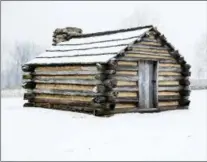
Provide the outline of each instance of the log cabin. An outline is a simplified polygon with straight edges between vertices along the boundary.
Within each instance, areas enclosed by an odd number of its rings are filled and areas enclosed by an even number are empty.
[[[28,101],[23,105],[26,107],[39,107],[89,113],[93,114],[97,116],[108,115],[117,113],[138,112],[142,113],[147,112],[158,112],[168,110],[187,109],[190,103],[189,97],[190,93],[189,84],[190,86],[189,78],[191,74],[190,70],[191,66],[186,61],[182,55],[168,42],[164,35],[159,32],[156,27],[151,25],[117,30],[82,34],[82,30],[78,28],[74,28],[55,29],[53,37],[53,44],[50,48],[22,66],[23,74],[23,86],[26,90],[24,94],[24,99]]]

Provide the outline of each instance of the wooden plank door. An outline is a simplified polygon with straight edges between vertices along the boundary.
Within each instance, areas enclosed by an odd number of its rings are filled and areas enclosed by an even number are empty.
[[[139,102],[139,108],[141,109],[145,108],[144,109],[156,108],[158,104],[157,93],[157,76],[158,62],[156,61],[140,61],[139,64]]]

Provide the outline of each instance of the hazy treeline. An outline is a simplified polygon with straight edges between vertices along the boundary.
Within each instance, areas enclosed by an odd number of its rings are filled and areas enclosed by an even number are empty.
[[[12,46],[6,47],[6,45],[3,47],[1,48],[5,49],[6,48],[8,50],[2,50],[1,53],[1,89],[10,88],[17,88],[21,87],[22,83],[22,76],[21,65],[25,63],[33,58],[41,52],[43,51],[43,48],[33,43],[29,42],[17,42]]]

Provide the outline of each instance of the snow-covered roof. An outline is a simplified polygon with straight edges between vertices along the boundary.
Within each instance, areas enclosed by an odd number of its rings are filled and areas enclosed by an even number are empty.
[[[139,27],[127,29],[124,29],[113,31],[100,32],[96,33],[84,34],[77,36],[72,37],[69,41],[59,43],[55,46],[53,46],[46,50],[46,51],[27,63],[25,64],[72,64],[79,63],[83,64],[98,63],[105,63],[117,55],[124,50],[131,44],[132,44],[137,40],[141,39],[144,34],[152,28],[152,26],[147,26],[143,27]]]

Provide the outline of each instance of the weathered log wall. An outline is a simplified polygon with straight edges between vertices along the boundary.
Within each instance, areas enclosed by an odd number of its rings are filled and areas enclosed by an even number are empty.
[[[103,105],[99,105],[93,102],[95,98],[100,97],[101,93],[97,92],[97,86],[101,84],[102,82],[96,79],[96,75],[108,75],[106,71],[102,72],[97,70],[96,65],[81,66],[79,65],[70,65],[66,66],[38,66],[33,68],[29,67],[24,67],[22,68],[25,72],[23,76],[24,81],[23,86],[29,91],[24,95],[24,99],[29,101],[24,105],[27,106],[31,105],[34,106],[38,106],[50,108],[59,108],[63,109],[65,104],[65,109],[72,110],[78,110],[89,111],[89,109],[91,113],[96,113],[102,109]]]
[[[116,99],[116,104],[115,108],[118,109],[122,109],[122,108],[126,109],[130,109],[135,108],[138,106],[138,79],[139,81],[138,74],[138,62],[136,61],[125,61],[120,60],[119,62],[118,60],[118,65],[116,69],[116,73],[115,76],[117,79],[117,87],[113,89],[114,91],[118,92]]]
[[[139,72],[139,61],[144,60],[159,61],[158,74],[158,106],[159,110],[175,109],[183,106],[188,106],[189,102],[188,97],[190,93],[188,87],[190,83],[189,78],[190,73],[189,70],[190,66],[187,65],[183,58],[178,56],[175,51],[170,48],[163,43],[163,37],[157,37],[156,33],[152,31],[152,32],[147,35],[140,41],[129,47],[123,57],[117,57],[118,65],[116,75],[117,79],[119,75],[125,76],[128,79],[125,81],[120,81],[118,78],[118,83],[116,88],[114,90],[118,92],[117,102],[119,103],[119,107],[117,104],[116,108],[134,108],[138,107],[139,95],[138,97]],[[130,100],[132,105],[130,106],[125,103],[129,103]],[[121,107],[120,104],[124,104]]]

